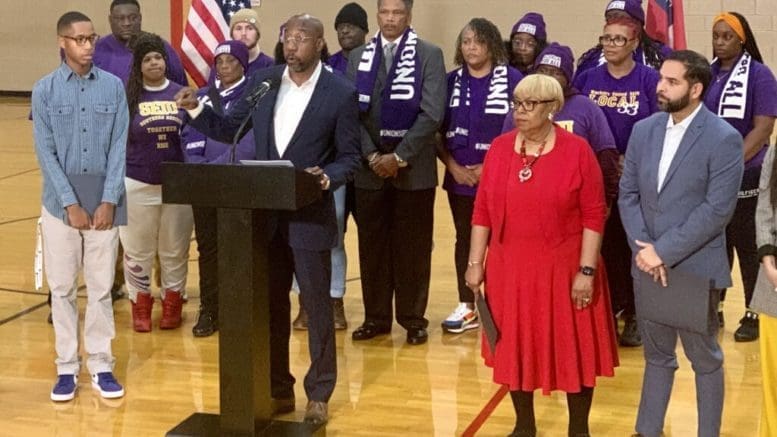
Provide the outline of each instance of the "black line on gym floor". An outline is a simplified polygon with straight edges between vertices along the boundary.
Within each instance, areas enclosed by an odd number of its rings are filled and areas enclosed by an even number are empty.
[[[20,172],[0,177],[0,180],[3,180],[18,176],[29,173],[39,170],[39,168],[35,168],[27,170]]]
[[[15,219],[3,222],[0,222],[0,226],[20,222],[39,219],[37,218],[40,216],[34,216],[30,217]]]
[[[0,320],[0,326],[1,326],[16,319],[36,310],[42,307],[47,305],[46,301],[40,303],[28,308],[5,319]]]

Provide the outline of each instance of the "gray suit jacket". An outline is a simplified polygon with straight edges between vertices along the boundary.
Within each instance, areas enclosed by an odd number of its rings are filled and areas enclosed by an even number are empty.
[[[775,209],[770,200],[772,188],[770,183],[772,178],[775,155],[775,145],[768,148],[762,167],[759,185],[759,193],[755,219],[756,223],[756,241],[760,258],[767,255],[777,255],[777,216]],[[777,317],[777,293],[774,284],[771,284],[764,274],[761,267],[750,307],[755,311],[766,314],[772,317]]]
[[[387,179],[399,190],[417,190],[433,188],[437,185],[437,177],[435,135],[443,119],[446,105],[446,73],[441,49],[430,43],[419,39],[416,47],[422,71],[420,75],[423,79],[420,112],[414,124],[393,151],[408,163],[407,167],[400,169],[396,178]],[[361,114],[361,139],[362,165],[354,177],[354,183],[357,188],[370,189],[381,189],[387,180],[380,178],[367,165],[366,157],[378,150],[381,116],[380,105],[382,92],[386,84],[387,75],[383,68],[379,68],[375,86],[373,90],[369,112]],[[353,80],[365,46],[351,50],[349,57],[348,76]]]
[[[724,288],[732,285],[725,245],[725,228],[732,216],[737,202],[737,195],[743,172],[743,141],[741,135],[732,127],[707,109],[703,105],[689,126],[669,167],[662,189],[658,191],[658,168],[663,146],[669,114],[663,111],[637,123],[632,130],[625,158],[624,172],[620,181],[619,207],[622,221],[633,251],[638,251],[635,240],[652,243],[666,266],[683,270],[714,281],[714,288]],[[636,275],[636,265],[631,269]]]

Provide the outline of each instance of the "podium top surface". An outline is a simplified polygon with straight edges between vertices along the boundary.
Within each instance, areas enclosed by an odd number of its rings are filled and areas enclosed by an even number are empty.
[[[297,210],[321,198],[321,192],[318,182],[318,178],[303,171],[289,167],[239,165],[193,164],[167,162],[162,164],[162,195],[164,203],[183,204],[207,207],[244,209]]]

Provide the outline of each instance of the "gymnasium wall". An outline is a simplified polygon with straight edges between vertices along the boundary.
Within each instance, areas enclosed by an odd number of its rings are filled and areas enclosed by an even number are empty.
[[[528,10],[544,14],[548,29],[549,39],[571,46],[576,56],[593,46],[601,31],[606,0],[543,0],[529,1],[507,0],[416,0],[412,22],[420,36],[441,46],[445,52],[447,63],[451,65],[455,39],[462,26],[472,17],[485,17],[495,22],[503,33],[508,33],[513,23]],[[3,12],[0,19],[0,91],[29,91],[36,80],[57,66],[58,59],[54,25],[61,14],[69,10],[80,10],[92,18],[99,34],[104,35],[110,32],[107,20],[109,0],[49,0],[21,1],[1,0]],[[721,10],[730,10],[742,13],[749,21],[767,65],[775,68],[775,46],[777,42],[777,0],[684,0],[688,47],[711,56],[711,20]],[[326,24],[326,37],[333,52],[338,49],[333,23],[336,13],[349,0],[263,0],[258,8],[262,22],[262,45],[267,52],[271,52],[276,40],[279,25],[291,15],[304,11],[317,16]],[[144,30],[157,32],[166,38],[170,37],[170,0],[141,0]],[[375,15],[376,0],[360,0],[368,13],[371,33],[377,30]],[[183,0],[185,18],[190,0]]]

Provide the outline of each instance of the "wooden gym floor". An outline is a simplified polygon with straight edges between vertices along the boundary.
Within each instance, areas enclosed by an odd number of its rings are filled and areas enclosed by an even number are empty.
[[[139,334],[132,331],[129,300],[123,299],[115,304],[117,336],[113,343],[117,378],[125,385],[126,397],[108,403],[91,390],[86,369],[82,370],[76,399],[68,403],[53,403],[48,397],[55,378],[53,329],[47,322],[46,290],[34,290],[33,265],[36,220],[39,215],[41,177],[33,150],[28,99],[0,98],[0,337],[0,409],[0,436],[162,435],[193,412],[218,412],[218,335],[196,340],[191,333],[198,305],[196,249],[192,244],[188,290],[191,298],[184,308],[184,324],[179,330]],[[457,303],[453,262],[454,231],[444,194],[440,190],[437,195],[432,280],[428,311],[430,339],[424,346],[406,346],[404,329],[395,324],[392,335],[364,343],[353,343],[349,334],[363,319],[355,226],[345,235],[349,264],[345,305],[350,329],[337,334],[339,380],[330,404],[329,436],[449,436],[461,434],[497,390],[480,357],[479,336],[472,331],[459,335],[444,335],[439,325]],[[732,334],[744,310],[741,286],[731,290],[725,311],[727,325],[720,336],[726,357],[726,397],[722,433],[727,436],[756,436],[761,403],[758,343],[735,344]],[[642,349],[619,349],[621,362],[614,378],[599,379],[590,420],[592,436],[626,436],[633,432],[643,369]],[[665,427],[666,436],[677,437],[696,435],[695,382],[688,362],[682,354]],[[566,404],[563,392],[547,397],[536,395],[535,404],[539,436],[566,436]],[[287,416],[301,420],[306,399],[301,384],[308,362],[305,332],[294,331],[291,339],[292,366],[296,379],[297,411]],[[509,397],[500,404],[477,435],[492,436],[506,435],[513,429],[514,415]],[[81,291],[79,301],[82,319],[85,300]],[[160,306],[156,306],[153,316],[157,328]]]

